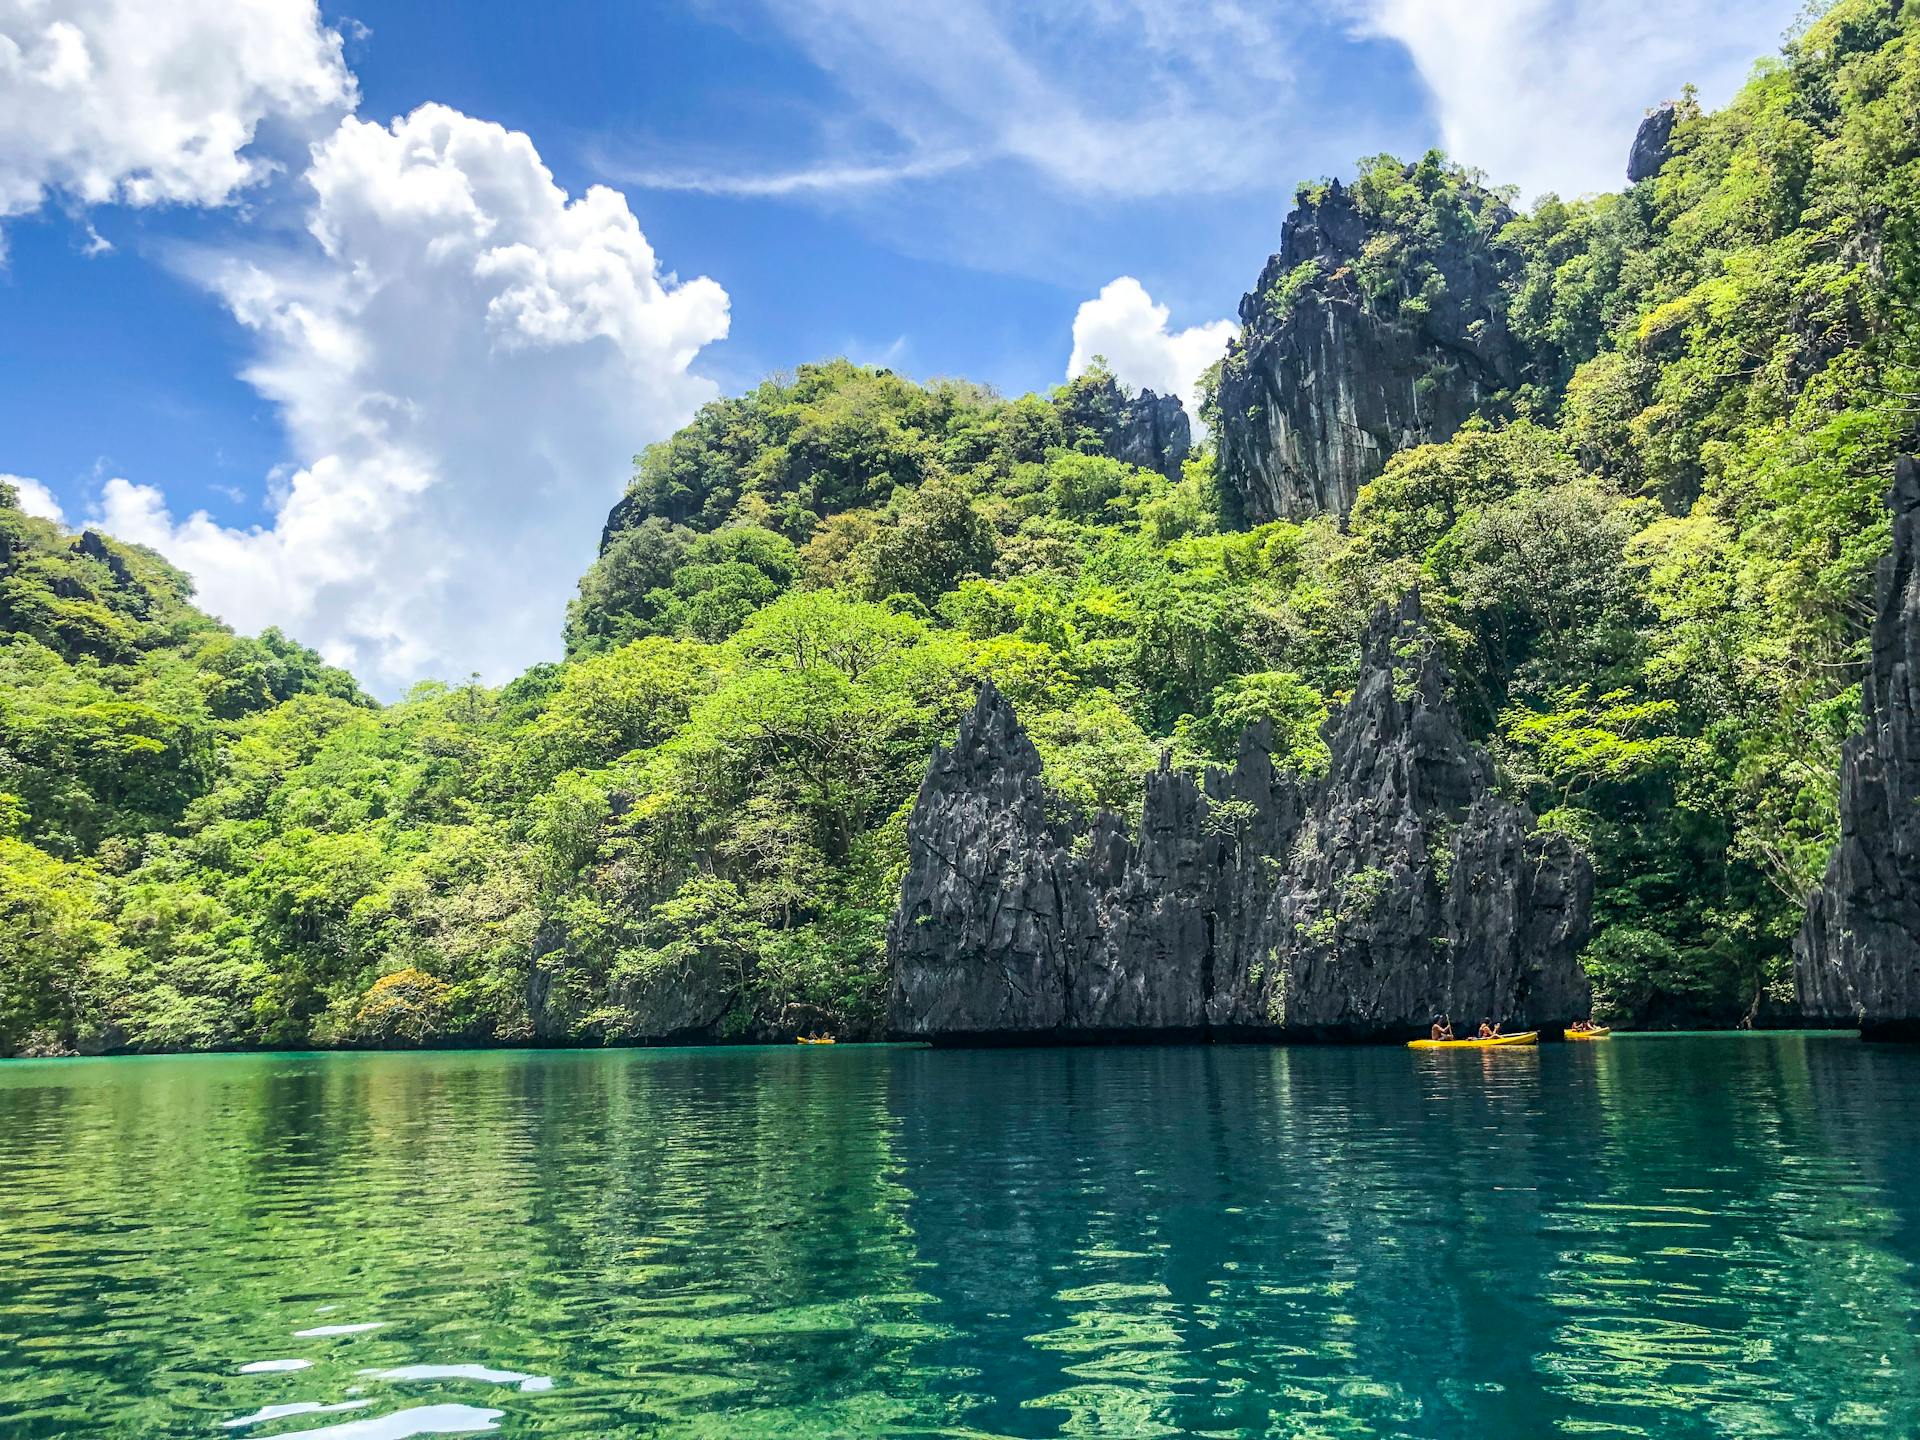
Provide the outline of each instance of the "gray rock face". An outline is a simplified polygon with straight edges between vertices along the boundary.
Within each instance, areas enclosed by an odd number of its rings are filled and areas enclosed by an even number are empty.
[[[1192,443],[1190,422],[1178,397],[1146,390],[1130,396],[1111,373],[1079,377],[1055,403],[1069,445],[1083,445],[1092,440],[1105,455],[1177,480]]]
[[[1627,175],[1629,182],[1636,184],[1657,175],[1671,155],[1671,141],[1677,118],[1676,106],[1667,101],[1647,114],[1637,130],[1629,156]]]
[[[1368,293],[1357,267],[1368,241],[1381,232],[1359,208],[1351,190],[1335,182],[1316,197],[1305,197],[1284,224],[1281,246],[1239,308],[1243,334],[1230,346],[1219,386],[1219,465],[1245,520],[1253,523],[1326,514],[1344,518],[1359,491],[1400,448],[1446,439],[1520,378],[1522,358],[1508,328],[1504,273],[1509,259],[1487,240],[1506,214],[1490,193],[1470,192],[1480,207],[1477,222],[1423,248],[1419,257],[1432,281],[1413,280],[1421,265],[1402,264],[1393,294]]]
[[[1192,444],[1190,421],[1178,396],[1158,396],[1151,390],[1144,390],[1140,395],[1126,401],[1120,422],[1106,440],[1109,455],[1126,463],[1159,472],[1170,479],[1178,479]]]
[[[1109,813],[1082,827],[1048,795],[1039,758],[1004,698],[987,686],[951,747],[935,754],[909,822],[909,864],[890,931],[890,1031],[901,1036],[957,1041],[1190,1034],[1370,1038],[1422,1031],[1436,1011],[1470,1023],[1490,1014],[1513,1027],[1551,1025],[1585,1013],[1590,995],[1576,958],[1588,934],[1590,867],[1563,838],[1536,832],[1528,815],[1491,794],[1491,763],[1466,740],[1444,692],[1445,673],[1425,638],[1417,595],[1376,614],[1366,642],[1361,683],[1333,726],[1330,772],[1312,784],[1273,769],[1265,726],[1243,735],[1237,764],[1196,779],[1164,767],[1148,780],[1137,840]]]
[[[1820,889],[1813,894],[1796,945],[1796,991],[1806,1017],[1886,1033],[1920,1032],[1920,463],[1908,458],[1897,465],[1891,500],[1894,516],[1894,548],[1879,566],[1871,667],[1863,685],[1864,731],[1844,746],[1841,763],[1840,840]]]

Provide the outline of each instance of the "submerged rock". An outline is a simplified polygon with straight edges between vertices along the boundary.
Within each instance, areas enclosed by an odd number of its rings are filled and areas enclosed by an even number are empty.
[[[1871,665],[1863,685],[1864,732],[1846,743],[1841,759],[1840,840],[1820,888],[1813,893],[1796,945],[1796,988],[1801,1011],[1812,1020],[1859,1026],[1868,1032],[1920,1033],[1920,462],[1907,458],[1897,464],[1890,502],[1894,513],[1893,548],[1878,567]]]
[[[1673,102],[1666,102],[1649,112],[1638,127],[1630,152],[1627,170],[1628,182],[1636,184],[1657,175],[1671,156],[1671,142],[1677,119],[1677,110]]]
[[[1252,523],[1330,514],[1344,519],[1360,490],[1400,448],[1447,439],[1521,378],[1523,356],[1508,327],[1505,275],[1510,259],[1490,241],[1508,215],[1498,198],[1474,186],[1461,190],[1465,220],[1448,227],[1444,238],[1417,240],[1388,230],[1362,211],[1353,190],[1336,182],[1303,196],[1283,227],[1281,246],[1239,308],[1242,333],[1229,347],[1219,383],[1218,467],[1240,518]],[[1362,254],[1377,239],[1405,250],[1392,261],[1393,282],[1384,288],[1369,288]]]
[[[1005,698],[987,685],[951,747],[935,753],[909,822],[909,863],[889,935],[891,1032],[908,1037],[973,1040],[1190,1034],[1369,1038],[1423,1029],[1436,1011],[1468,1023],[1488,1014],[1520,1027],[1556,1024],[1587,1011],[1589,993],[1577,960],[1588,930],[1591,870],[1563,837],[1537,832],[1525,812],[1493,795],[1490,761],[1466,739],[1444,691],[1445,674],[1423,631],[1417,595],[1381,609],[1368,632],[1360,684],[1332,728],[1329,774],[1309,783],[1273,767],[1267,728],[1247,731],[1236,764],[1195,778],[1164,765],[1147,783],[1137,840],[1108,812],[1082,826],[1048,794],[1039,758]]]

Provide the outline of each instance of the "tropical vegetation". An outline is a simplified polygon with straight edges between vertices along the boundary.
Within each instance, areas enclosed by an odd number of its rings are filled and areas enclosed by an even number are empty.
[[[1498,758],[1504,785],[1590,851],[1599,877],[1588,967],[1607,1014],[1645,1024],[1753,1024],[1787,1012],[1790,935],[1835,836],[1837,751],[1856,719],[1875,564],[1889,542],[1883,494],[1895,455],[1915,448],[1920,380],[1920,4],[1843,0],[1807,23],[1724,110],[1682,100],[1666,167],[1624,192],[1527,208],[1441,156],[1363,161],[1354,189],[1376,232],[1362,281],[1414,321],[1446,281],[1424,259],[1451,228],[1481,226],[1498,253],[1524,376],[1454,438],[1398,453],[1347,516],[1245,526],[1204,445],[1172,477],[1114,458],[1126,397],[1105,370],[1020,399],[833,360],[714,403],[645,454],[565,621],[565,657],[499,687],[426,685],[386,707],[286,636],[240,637],[193,608],[188,580],[152,551],[29,516],[0,488],[0,1051],[626,1039],[649,1032],[658,997],[697,976],[732,995],[722,1034],[877,1030],[885,995],[883,933],[905,854],[905,821],[927,758],[987,679],[1012,698],[1066,801],[1128,810],[1162,750],[1183,767],[1227,758],[1250,722],[1272,720],[1281,764],[1310,773],[1326,759],[1319,727],[1350,684],[1368,607],[1417,582],[1448,653],[1462,710]],[[1284,309],[1315,283],[1311,274],[1274,286],[1259,303]]]

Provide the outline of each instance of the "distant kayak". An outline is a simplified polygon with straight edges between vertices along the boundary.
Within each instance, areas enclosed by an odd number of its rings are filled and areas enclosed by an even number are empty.
[[[1609,1038],[1611,1034],[1610,1026],[1583,1031],[1568,1029],[1563,1032],[1566,1040],[1571,1041],[1593,1041]]]
[[[1477,1038],[1458,1039],[1449,1041],[1437,1041],[1430,1039],[1418,1039],[1408,1042],[1408,1048],[1422,1049],[1477,1048],[1494,1048],[1508,1046],[1528,1046],[1537,1044],[1539,1031],[1529,1031],[1483,1039]]]
[[[828,1035],[828,1037],[798,1037],[796,1043],[804,1045],[830,1045],[836,1043],[835,1038]]]

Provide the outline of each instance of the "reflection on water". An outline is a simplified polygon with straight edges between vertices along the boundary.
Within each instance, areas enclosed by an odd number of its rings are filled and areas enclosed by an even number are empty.
[[[223,1429],[236,1429],[249,1427],[292,1416],[360,1409],[372,1404],[370,1398],[344,1401],[329,1405],[314,1401],[306,1401],[264,1406],[253,1413],[220,1422]]]
[[[962,1053],[877,1049],[161,1059],[0,1064],[0,1435],[305,1437],[754,1435],[1735,1436],[1920,1433],[1919,1201],[1909,1180],[1920,1134],[1920,1054],[1835,1038],[1712,1036],[1457,1054],[1246,1047]]]
[[[492,1384],[513,1385],[525,1393],[552,1389],[552,1377],[532,1375],[475,1364],[434,1365],[430,1364],[416,1364],[384,1369],[367,1369],[359,1373],[375,1379],[405,1381],[468,1380]]]
[[[494,1429],[503,1411],[459,1404],[437,1404],[408,1408],[388,1415],[315,1429],[283,1432],[279,1440],[405,1440],[415,1436],[472,1434]]]
[[[314,1338],[366,1333],[383,1327],[385,1322],[373,1321],[369,1322],[334,1324],[317,1326],[292,1332],[295,1338]]]

